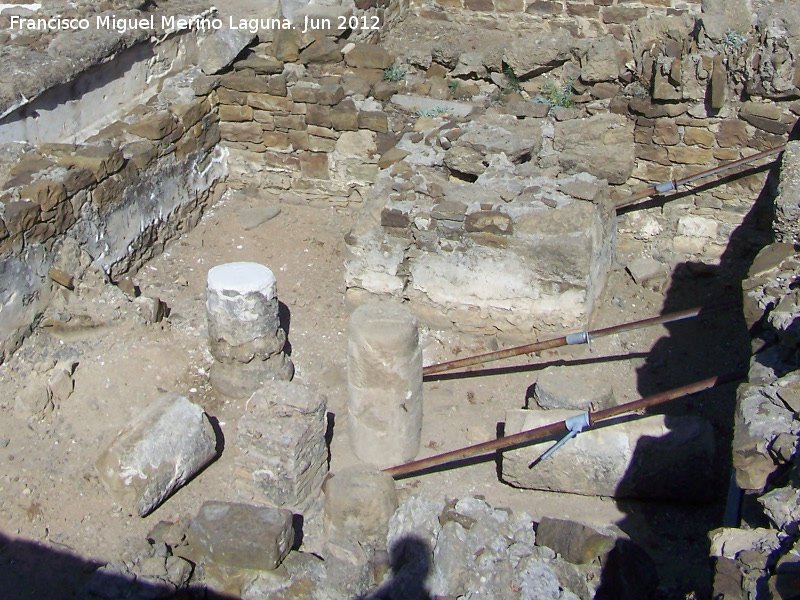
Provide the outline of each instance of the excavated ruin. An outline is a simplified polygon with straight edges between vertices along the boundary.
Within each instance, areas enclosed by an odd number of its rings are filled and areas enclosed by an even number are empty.
[[[795,0],[406,0],[238,0],[217,8],[201,0],[74,2],[0,4],[0,508],[0,587],[7,598],[475,599],[800,599],[800,369],[797,338],[800,213],[800,4]],[[457,369],[423,367],[534,341],[536,346]]]

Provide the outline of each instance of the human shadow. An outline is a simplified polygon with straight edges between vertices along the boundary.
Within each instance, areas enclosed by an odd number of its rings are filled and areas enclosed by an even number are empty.
[[[432,550],[426,541],[415,535],[408,535],[396,541],[389,550],[389,555],[391,574],[389,580],[378,588],[360,599],[362,600],[431,600],[431,596],[423,583],[431,570]]]
[[[641,436],[635,445],[629,467],[619,485],[619,497],[631,496],[636,487],[666,484],[656,479],[641,478],[651,471],[674,481],[666,482],[673,493],[655,494],[664,501],[617,500],[617,505],[626,516],[617,525],[641,552],[624,552],[603,567],[599,598],[631,598],[711,596],[714,572],[710,569],[708,531],[723,525],[731,471],[731,447],[736,399],[736,385],[723,385],[675,400],[647,412],[664,415],[665,436]],[[742,285],[757,253],[774,240],[772,228],[780,162],[776,161],[768,170],[766,179],[740,225],[733,230],[717,265],[688,260],[675,266],[662,308],[662,315],[691,306],[734,305],[728,311],[709,311],[696,319],[665,324],[668,333],[655,344],[645,362],[637,371],[637,389],[643,397],[714,376],[747,371],[751,354],[751,333],[744,319]],[[704,461],[686,451],[687,429],[702,422],[713,435],[713,447]],[[662,584],[651,578],[637,579],[644,587],[632,592],[624,572],[649,561],[656,565]],[[753,173],[726,177],[726,183],[739,186],[743,196],[754,188]],[[660,466],[665,462],[671,464],[666,473]]]
[[[0,534],[0,596],[5,600],[104,600],[111,598],[197,600],[240,600],[235,597],[216,592],[200,584],[192,584],[180,590],[166,583],[150,581],[127,574],[114,573],[109,570],[100,569],[102,562],[81,557],[66,548],[62,549],[23,539],[16,539]]]

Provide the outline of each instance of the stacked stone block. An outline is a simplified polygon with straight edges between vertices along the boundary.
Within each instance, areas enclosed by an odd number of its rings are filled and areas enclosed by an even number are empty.
[[[617,27],[628,25],[641,18],[652,15],[670,15],[695,14],[700,12],[700,2],[693,0],[686,2],[675,0],[644,0],[640,1],[616,0],[439,0],[431,2],[411,1],[410,9],[419,16],[440,19],[443,12],[449,15],[473,13],[477,15],[518,13],[518,19],[563,19],[565,22],[579,17],[588,20],[604,31],[615,31]]]
[[[326,402],[325,397],[299,384],[282,381],[274,381],[265,385],[249,399],[244,414],[238,422],[234,443],[239,453],[236,458],[237,479],[236,483],[240,496],[248,501],[264,502],[274,506],[301,512],[318,497],[327,472],[328,452],[325,439],[326,429]]]
[[[276,36],[274,42],[257,45],[249,55],[233,64],[234,71],[222,77],[217,94],[220,103],[221,133],[225,145],[230,149],[232,173],[243,182],[259,186],[313,193],[318,192],[349,196],[352,180],[346,168],[336,169],[333,153],[338,150],[345,162],[350,156],[349,144],[337,142],[345,132],[360,132],[372,139],[389,131],[388,116],[376,102],[367,102],[358,107],[348,95],[360,90],[367,95],[370,83],[382,80],[384,68],[392,65],[392,58],[378,46],[358,43],[344,56],[335,44],[331,53],[315,53],[315,42],[300,51],[303,42],[298,33],[287,33]],[[314,68],[327,64],[347,62],[348,66],[359,72],[358,76],[331,75],[298,77],[288,63],[293,61]],[[354,159],[375,165],[378,159],[356,155]]]
[[[286,343],[286,333],[280,323],[275,275],[270,269],[257,263],[239,262],[219,265],[209,270],[207,289],[207,311],[210,349],[215,361],[211,369],[210,379],[215,390],[231,398],[247,398],[267,381],[275,379],[290,380],[294,373],[293,364],[283,351]]]
[[[329,478],[325,487],[324,524],[326,545],[325,560],[329,592],[336,598],[351,598],[367,591],[372,584],[380,583],[380,572],[386,570],[389,562],[386,544],[390,520],[399,506],[394,480],[388,474],[362,466],[348,468]]]

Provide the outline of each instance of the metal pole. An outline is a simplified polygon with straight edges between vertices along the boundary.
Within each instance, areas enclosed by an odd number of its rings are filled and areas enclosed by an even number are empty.
[[[644,198],[650,197],[672,191],[677,190],[677,188],[693,181],[726,171],[771,155],[779,153],[785,150],[787,144],[783,144],[774,148],[724,164],[680,179],[668,181],[658,184],[652,186],[627,198],[615,202],[615,208],[618,209],[624,208],[633,204]]]
[[[431,375],[443,372],[517,356],[578,343],[585,343],[592,339],[656,325],[692,318],[698,315],[703,311],[716,310],[723,306],[710,308],[698,307],[685,310],[595,330],[561,337],[493,352],[472,356],[427,366],[423,368],[423,376]]]
[[[455,461],[467,459],[509,449],[558,434],[565,434],[568,430],[565,420],[515,434],[433,456],[390,468],[384,471],[396,479],[404,477]],[[646,409],[680,397],[692,394],[727,383],[745,378],[747,374],[733,373],[707,379],[617,406],[594,412],[589,412],[589,425],[623,414]]]

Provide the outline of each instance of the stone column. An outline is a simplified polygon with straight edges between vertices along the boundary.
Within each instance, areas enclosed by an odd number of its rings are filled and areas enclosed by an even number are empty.
[[[233,398],[247,398],[269,380],[290,380],[294,372],[293,364],[283,352],[286,341],[286,333],[280,326],[275,276],[270,269],[260,264],[247,262],[236,262],[217,266],[208,271],[207,286],[207,312],[210,350],[215,359],[210,375],[211,383],[216,391]]]
[[[418,334],[416,318],[407,307],[396,302],[382,301],[364,305],[355,310],[351,317],[348,350],[348,377],[350,430],[352,444],[356,455],[361,461],[380,468],[384,468],[409,461],[415,458],[419,450],[423,411],[422,402],[422,355]]]
[[[374,583],[379,583],[389,566],[389,561],[386,543],[390,520],[399,506],[394,481],[387,473],[375,471],[370,467],[360,465],[346,468],[328,479],[325,484],[324,523],[325,539],[325,562],[327,570],[327,582],[333,599],[350,598],[364,594]]]

